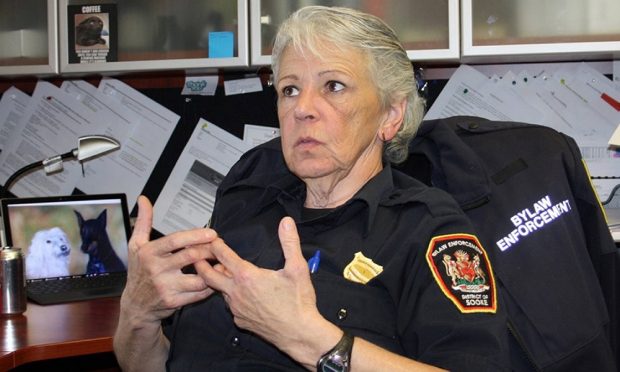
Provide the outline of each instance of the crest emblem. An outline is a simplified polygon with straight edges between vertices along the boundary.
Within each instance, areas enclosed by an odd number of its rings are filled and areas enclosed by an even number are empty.
[[[457,250],[452,256],[444,253],[442,261],[445,267],[446,274],[452,279],[452,289],[468,293],[475,293],[484,291],[490,289],[486,282],[486,275],[480,267],[480,256],[476,254],[472,260],[466,251],[462,250]]]
[[[443,292],[457,307],[463,313],[483,312],[495,312],[497,308],[496,288],[492,270],[486,253],[482,246],[474,235],[464,234],[452,234],[434,237],[429,244],[426,258],[435,279]]]

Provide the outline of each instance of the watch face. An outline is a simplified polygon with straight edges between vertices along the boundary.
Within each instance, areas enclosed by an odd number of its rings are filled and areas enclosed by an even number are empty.
[[[347,371],[348,364],[348,360],[338,353],[335,353],[328,356],[324,361],[321,366],[321,372],[342,372]]]
[[[317,363],[317,370],[321,372],[348,372],[350,362],[354,339],[348,332],[344,332],[342,337],[338,343],[334,347],[334,348],[322,356]]]

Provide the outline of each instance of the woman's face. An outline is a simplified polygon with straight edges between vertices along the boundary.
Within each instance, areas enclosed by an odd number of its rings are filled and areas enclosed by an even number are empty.
[[[321,59],[308,53],[301,55],[293,47],[287,47],[282,55],[279,75],[276,82],[276,87],[278,94],[278,112],[284,157],[290,170],[299,177],[305,180],[328,176],[345,177],[353,167],[380,167],[382,146],[377,134],[385,115],[382,111],[377,90],[369,75],[366,65],[366,57],[359,52],[351,50],[347,51],[326,48],[319,52]]]

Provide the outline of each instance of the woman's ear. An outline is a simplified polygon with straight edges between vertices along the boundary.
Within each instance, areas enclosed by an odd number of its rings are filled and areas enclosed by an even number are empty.
[[[388,108],[385,114],[383,122],[379,130],[379,138],[384,142],[389,141],[395,137],[402,124],[404,117],[406,109],[407,103],[407,99],[403,99],[392,103]]]

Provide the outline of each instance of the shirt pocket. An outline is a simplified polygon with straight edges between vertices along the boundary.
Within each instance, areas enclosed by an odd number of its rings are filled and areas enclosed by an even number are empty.
[[[321,314],[328,320],[341,328],[350,330],[353,334],[395,352],[402,352],[396,330],[396,312],[394,303],[385,289],[368,285],[352,282],[339,275],[320,271],[311,275],[317,298],[317,306]]]

